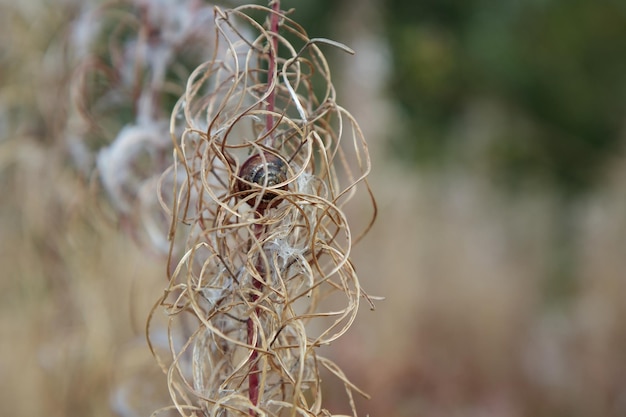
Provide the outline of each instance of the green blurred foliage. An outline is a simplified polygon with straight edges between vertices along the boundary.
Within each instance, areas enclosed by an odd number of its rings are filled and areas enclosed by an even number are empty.
[[[407,125],[393,145],[412,161],[441,163],[464,135],[454,135],[452,130],[463,111],[479,97],[495,99],[512,118],[522,119],[533,128],[519,131],[514,123],[509,131],[489,140],[489,144],[484,150],[484,161],[508,187],[530,179],[551,185],[568,194],[586,190],[596,182],[608,157],[617,150],[626,115],[626,3],[620,0],[530,0],[526,1],[446,0],[391,0],[386,3],[386,24],[393,57],[392,91],[404,111]]]

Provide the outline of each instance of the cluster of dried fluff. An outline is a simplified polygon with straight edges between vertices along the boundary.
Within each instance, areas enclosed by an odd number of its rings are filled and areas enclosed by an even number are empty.
[[[171,219],[169,284],[162,298],[157,302],[147,324],[148,340],[152,337],[152,323],[162,316],[156,312],[166,311],[169,349],[160,349],[156,340],[150,345],[166,375],[174,407],[182,416],[326,416],[332,414],[323,407],[319,372],[324,369],[337,376],[345,386],[355,416],[352,394],[356,389],[333,362],[317,354],[317,347],[329,344],[345,333],[355,318],[361,298],[371,301],[361,288],[349,256],[352,245],[368,230],[377,211],[366,180],[370,167],[367,145],[357,124],[350,114],[336,103],[328,65],[320,48],[345,46],[323,39],[309,39],[303,28],[275,7],[245,6],[227,10],[215,9],[213,56],[192,72],[170,118],[170,133],[174,141],[175,159],[159,179],[159,200]],[[261,170],[268,169],[267,158],[278,158],[284,165],[284,180],[276,184],[253,184],[240,172],[245,161],[256,156]],[[372,217],[354,237],[344,211],[347,203],[360,194],[359,204]],[[262,25],[248,15],[265,13],[267,21]],[[267,193],[272,201],[265,208],[260,202]],[[240,184],[247,184],[250,189],[244,193]]]
[[[196,67],[212,57],[214,43],[212,27],[214,19],[214,8],[199,0],[124,0],[112,2],[85,2],[68,35],[68,54],[75,67],[72,84],[72,101],[74,105],[68,123],[67,146],[75,163],[86,175],[96,169],[99,179],[116,213],[126,227],[145,248],[167,254],[168,244],[166,239],[167,221],[163,215],[156,197],[156,186],[159,176],[172,162],[169,116],[173,105],[184,91],[185,81]]]

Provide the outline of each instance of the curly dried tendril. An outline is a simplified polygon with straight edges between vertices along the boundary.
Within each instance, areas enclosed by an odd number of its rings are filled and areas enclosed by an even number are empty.
[[[366,178],[371,166],[363,134],[353,117],[336,103],[329,67],[319,45],[326,44],[348,49],[330,40],[310,39],[297,23],[278,11],[275,7],[247,6],[226,10],[215,8],[215,55],[190,74],[185,91],[172,112],[170,128],[176,160],[161,180],[160,200],[172,219],[169,286],[155,306],[148,322],[148,338],[155,310],[162,308],[167,312],[170,350],[160,352],[150,340],[152,350],[166,373],[174,405],[181,415],[233,416],[332,415],[322,407],[320,367],[337,376],[344,385],[355,415],[351,393],[359,391],[330,360],[320,357],[315,348],[329,343],[343,335],[355,319],[361,297],[372,303],[361,287],[348,256],[354,243],[369,229],[377,211]],[[350,201],[357,201],[359,207],[370,207],[370,216],[361,226],[361,233],[355,238],[343,210]],[[248,15],[261,10],[270,16],[266,28]]]

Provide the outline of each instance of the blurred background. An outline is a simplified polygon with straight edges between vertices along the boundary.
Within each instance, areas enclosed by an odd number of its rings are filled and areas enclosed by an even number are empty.
[[[354,251],[354,262],[367,293],[386,297],[372,312],[365,305],[353,329],[327,352],[372,399],[356,401],[361,415],[400,417],[477,416],[509,417],[626,416],[626,135],[626,3],[620,0],[502,0],[324,0],[305,2],[283,0],[282,9],[296,8],[293,16],[312,36],[335,39],[358,51],[354,57],[328,48],[340,103],[356,116],[368,139],[374,165],[371,182],[380,207],[376,227]],[[0,280],[0,414],[15,416],[146,416],[168,401],[164,379],[148,351],[143,334],[145,318],[165,285],[165,258],[134,240],[130,218],[118,215],[92,171],[76,163],[76,149],[68,146],[70,85],[75,74],[67,33],[87,7],[97,7],[98,2],[30,0],[23,2],[0,1]],[[342,389],[328,380],[327,405],[335,413],[349,412]],[[361,216],[356,206],[348,216]]]

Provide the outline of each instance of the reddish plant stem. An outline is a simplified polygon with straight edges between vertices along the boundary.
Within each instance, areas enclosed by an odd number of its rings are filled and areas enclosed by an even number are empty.
[[[251,366],[249,374],[249,398],[252,404],[258,405],[259,399],[260,382],[259,377],[258,350],[254,349],[251,354],[250,359]],[[255,339],[255,333],[254,322],[251,318],[247,318],[247,344],[252,345]],[[255,264],[255,268],[260,275],[264,277],[265,267],[261,255],[259,255]],[[257,224],[253,226],[256,240],[260,240],[266,227]],[[262,290],[262,284],[259,280],[253,279],[253,288],[256,292]],[[260,297],[254,292],[251,296],[252,303],[255,303]],[[255,214],[257,219],[262,217],[263,212],[258,210]],[[260,309],[256,306],[253,313],[258,317]],[[250,409],[250,415],[256,417],[257,413]],[[259,347],[258,336],[254,347]]]
[[[276,72],[278,44],[279,16],[278,14],[280,10],[280,0],[274,0],[271,4],[273,13],[271,14],[270,21],[270,25],[271,47],[269,51],[268,66],[268,78],[267,82],[268,88],[272,90],[269,92],[267,108],[268,113],[266,117],[266,126],[267,132],[270,132],[274,126],[273,115],[271,114],[275,109],[275,88],[271,88],[274,81],[274,73]],[[271,145],[273,135],[270,134],[266,140],[266,145]]]
[[[274,0],[270,3],[272,10],[269,29],[271,46],[269,51],[268,64],[268,72],[267,83],[269,91],[267,104],[266,129],[268,133],[271,132],[274,127],[273,113],[275,109],[275,100],[276,94],[273,86],[277,63],[278,40],[280,0]],[[258,350],[254,349],[250,357],[251,367],[248,379],[249,387],[249,398],[252,404],[258,405],[260,392],[259,368],[258,359]],[[250,318],[247,319],[247,343],[251,346],[255,339],[255,330],[254,321]],[[255,267],[261,276],[265,276],[265,269],[261,255],[257,259]],[[255,237],[258,241],[266,228],[261,225],[254,225],[254,231]],[[260,292],[262,289],[262,283],[257,280],[253,280],[253,289]],[[273,138],[272,134],[269,133],[264,143],[268,146],[272,146]],[[256,303],[259,297],[255,292],[251,297],[252,303]],[[257,211],[256,214],[257,219],[263,216],[263,211]],[[254,310],[254,314],[258,317],[260,310],[257,306]],[[250,416],[257,416],[256,412],[250,410]],[[259,341],[257,336],[255,344],[255,347],[259,347]]]
[[[259,380],[258,357],[258,350],[253,350],[250,357],[251,367],[249,375],[249,398],[252,404],[258,405],[259,397]],[[250,317],[247,321],[247,341],[250,345],[253,343],[255,334],[253,321]],[[259,298],[255,295],[252,295],[252,301],[255,302]],[[254,416],[257,414],[252,410],[250,410],[250,415]],[[258,314],[258,308],[255,308],[255,314]],[[258,340],[257,342],[255,346],[258,346]]]

